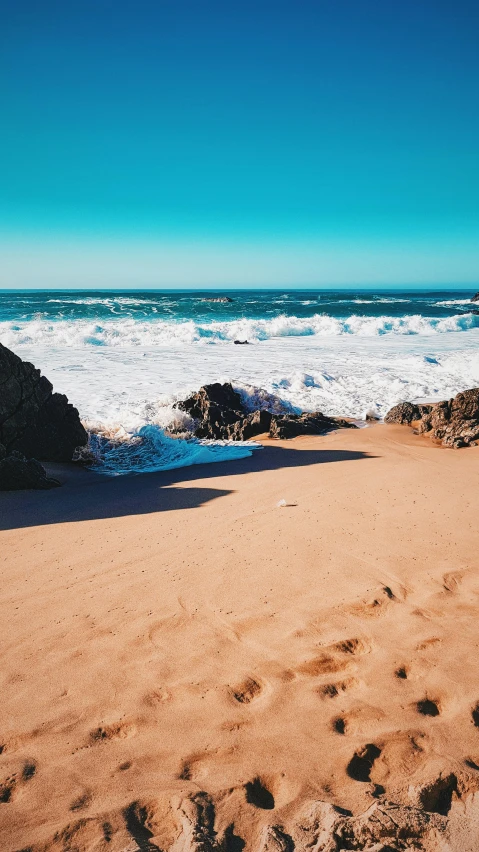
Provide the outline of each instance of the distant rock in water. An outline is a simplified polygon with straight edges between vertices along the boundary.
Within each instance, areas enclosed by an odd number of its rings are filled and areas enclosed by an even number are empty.
[[[473,302],[479,302],[479,291],[475,293],[474,296],[472,296],[470,301]]]
[[[229,297],[223,296],[225,297],[206,297],[201,299],[202,302],[221,303],[232,303],[233,299]]]
[[[11,351],[0,344],[0,444],[4,445],[6,457],[14,451],[18,451],[29,459],[37,459],[45,461],[71,461],[75,449],[86,444],[88,439],[87,433],[81,423],[78,411],[68,401],[66,396],[53,392],[52,384],[32,364],[23,361]]]
[[[248,340],[234,340],[234,344],[239,345],[247,345],[249,344]]]
[[[14,451],[7,456],[4,446],[0,444],[0,490],[47,489],[61,485],[56,479],[48,477],[45,470],[41,464],[34,459],[27,459],[21,453]]]
[[[352,424],[344,420],[327,417],[320,412],[298,415],[292,414],[278,415],[262,409],[250,413],[245,409],[240,396],[229,383],[206,385],[188,399],[178,403],[178,407],[189,414],[197,422],[193,434],[199,438],[231,440],[248,440],[258,435],[268,432],[271,438],[291,438],[301,434],[323,434],[336,428],[357,428]]]
[[[440,441],[446,447],[458,448],[476,445],[479,441],[479,388],[473,388],[460,393],[452,399],[433,404],[416,406],[410,403],[403,403],[390,410],[385,418],[385,423],[404,423],[410,425],[414,420],[417,434],[427,434],[436,441]]]

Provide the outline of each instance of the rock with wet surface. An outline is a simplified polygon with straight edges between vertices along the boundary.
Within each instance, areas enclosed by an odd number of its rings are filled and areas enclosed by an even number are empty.
[[[248,440],[260,434],[269,432],[271,438],[292,438],[302,434],[324,434],[336,428],[357,428],[354,424],[342,419],[328,417],[319,412],[311,414],[275,414],[262,408],[249,413],[243,405],[241,397],[229,383],[215,383],[204,387],[187,399],[178,403],[178,407],[189,414],[196,422],[193,434],[199,438],[230,440]]]
[[[287,439],[296,437],[300,435],[314,434],[318,435],[325,434],[333,430],[340,428],[358,428],[355,424],[349,422],[343,419],[329,417],[319,412],[297,415],[292,414],[276,415],[272,417],[270,429],[270,438]]]
[[[404,423],[409,424],[414,421],[418,434],[427,434],[433,439],[440,442],[447,447],[458,448],[472,446],[479,442],[479,388],[473,388],[460,393],[452,399],[427,406],[415,406],[409,403],[404,403],[393,408],[385,417],[385,423]]]
[[[44,461],[70,461],[76,448],[85,445],[88,439],[87,433],[81,423],[78,411],[68,401],[66,396],[54,392],[51,383],[31,363],[23,361],[14,353],[0,344],[0,441],[5,447],[7,454],[14,450],[24,454],[28,458],[34,458]]]
[[[384,422],[391,423],[405,424],[409,425],[414,421],[420,420],[422,416],[430,410],[430,406],[420,405],[407,402],[403,402],[390,409],[384,418]]]

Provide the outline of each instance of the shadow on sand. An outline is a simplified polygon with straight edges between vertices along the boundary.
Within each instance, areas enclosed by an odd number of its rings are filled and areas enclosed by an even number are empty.
[[[307,450],[267,446],[246,459],[208,464],[132,476],[106,477],[72,465],[45,465],[51,474],[63,482],[63,487],[45,491],[0,492],[0,530],[9,530],[50,524],[119,517],[198,507],[210,501],[232,493],[232,489],[198,487],[197,481],[268,470],[376,458],[368,453],[343,450]],[[185,487],[184,483],[195,482],[195,486]],[[181,487],[175,488],[174,483],[181,483]]]

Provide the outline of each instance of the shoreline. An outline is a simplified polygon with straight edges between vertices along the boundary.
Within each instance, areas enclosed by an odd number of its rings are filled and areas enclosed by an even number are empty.
[[[422,848],[434,850],[432,831],[455,852],[474,850],[479,807],[479,735],[474,718],[479,668],[475,655],[479,585],[475,502],[477,447],[449,452],[403,426],[374,424],[369,427],[283,441],[263,440],[264,449],[243,460],[113,478],[48,463],[48,471],[65,480],[61,490],[0,494],[1,546],[5,566],[0,605],[7,630],[2,636],[2,696],[0,783],[10,794],[0,802],[1,850],[79,850],[195,849],[200,792],[215,812],[211,848],[240,849],[229,836],[241,839],[246,851],[273,847],[273,827],[301,848],[298,825],[319,801],[347,810],[355,820],[370,808],[393,802],[426,818]],[[440,803],[423,790],[453,776]],[[355,757],[370,764],[365,774],[355,771]],[[380,752],[363,752],[369,743]]]

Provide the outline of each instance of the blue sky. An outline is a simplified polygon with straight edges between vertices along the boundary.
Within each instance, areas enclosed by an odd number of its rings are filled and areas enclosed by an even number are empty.
[[[479,280],[479,35],[479,4],[436,0],[327,0],[232,2],[141,0],[21,1],[2,5],[0,177],[0,286],[106,286],[271,285],[471,283]]]

